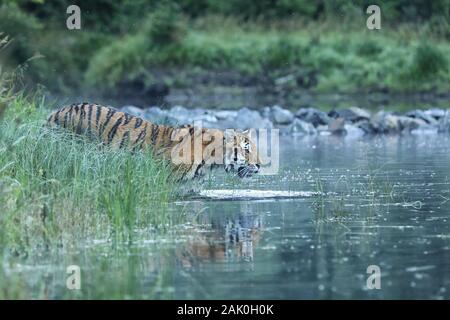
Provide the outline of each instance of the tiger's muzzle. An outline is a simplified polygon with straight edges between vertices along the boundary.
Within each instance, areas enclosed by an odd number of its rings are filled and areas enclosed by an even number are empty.
[[[260,169],[260,165],[258,164],[251,164],[253,165],[243,166],[239,167],[237,171],[238,176],[241,178],[247,177],[251,177],[253,175],[258,173]]]

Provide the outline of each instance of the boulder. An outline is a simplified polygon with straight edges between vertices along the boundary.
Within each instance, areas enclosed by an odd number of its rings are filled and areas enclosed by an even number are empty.
[[[446,111],[445,115],[440,119],[438,127],[438,131],[441,132],[450,133],[450,111]]]
[[[344,128],[346,135],[346,137],[357,138],[361,137],[361,136],[365,135],[365,131],[362,129],[352,124],[346,124],[345,123]]]
[[[237,115],[238,114],[237,111],[223,110],[219,111],[216,111],[214,114],[215,117],[219,120],[229,120],[234,119]]]
[[[363,109],[356,107],[349,107],[351,108],[341,109],[334,109],[328,113],[328,117],[329,116],[333,118],[342,118],[346,120],[346,121],[355,122],[362,120],[369,120],[371,116],[370,112],[367,111]]]
[[[362,120],[355,123],[354,122],[354,126],[355,126],[360,129],[366,134],[375,134],[376,132],[370,122],[366,120]]]
[[[345,124],[345,119],[343,118],[338,118],[336,119],[335,119],[331,122],[330,122],[328,126],[328,130],[333,134],[337,135],[344,134],[346,133]]]
[[[409,117],[417,119],[420,119],[424,121],[429,124],[435,125],[437,124],[437,120],[432,116],[425,113],[424,111],[420,110],[412,110],[414,111],[410,111],[405,114],[408,118]]]
[[[388,133],[399,132],[401,129],[400,120],[399,122],[398,116],[394,115],[394,114],[383,111],[379,111],[372,117],[370,123],[376,133]]]
[[[276,124],[284,125],[293,123],[294,118],[294,114],[290,111],[286,109],[284,109],[278,106],[273,106],[271,109],[271,114],[273,122]]]
[[[317,131],[313,125],[302,120],[298,119],[294,119],[292,123],[288,127],[288,131],[290,134],[297,135],[310,135],[315,134],[318,132]]]
[[[446,111],[442,109],[436,108],[432,108],[423,112],[425,113],[425,114],[430,116],[438,120],[445,116]]]
[[[143,117],[144,115],[144,110],[138,107],[130,105],[126,105],[128,106],[123,106],[120,110],[123,112],[139,117]]]
[[[228,129],[229,128],[248,129],[253,128],[257,129],[262,128],[272,128],[273,126],[272,122],[268,119],[263,118],[258,111],[253,110],[246,108],[241,108],[237,113],[236,117],[230,121],[226,124]]]
[[[331,121],[332,120],[325,112],[312,108],[300,108],[295,114],[296,117],[306,122],[310,123],[316,127],[320,126],[321,125],[328,125]]]
[[[410,132],[419,128],[427,126],[427,123],[423,120],[418,118],[414,118],[406,116],[398,116],[398,120],[400,124],[402,130]]]
[[[151,107],[144,111],[143,117],[147,120],[157,123],[159,123],[163,118],[167,117],[167,113],[168,112],[164,111],[158,107]]]

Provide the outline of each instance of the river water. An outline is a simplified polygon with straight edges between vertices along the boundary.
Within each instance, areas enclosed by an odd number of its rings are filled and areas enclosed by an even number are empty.
[[[277,175],[256,177],[241,181],[217,171],[204,185],[204,189],[211,190],[217,197],[201,196],[178,201],[169,206],[173,215],[183,211],[189,223],[177,226],[168,237],[142,236],[133,244],[111,249],[111,244],[100,239],[59,258],[41,258],[44,263],[17,267],[11,274],[25,274],[31,292],[51,298],[127,298],[212,299],[365,299],[400,298],[429,299],[450,298],[450,135],[424,134],[418,135],[357,138],[327,136],[305,137],[280,137],[280,169]],[[74,263],[80,265],[82,272],[82,291],[67,293],[65,286],[67,276],[65,266]],[[251,196],[236,198],[220,197],[220,190],[245,190]],[[276,193],[290,192],[290,197],[256,197],[258,189]]]

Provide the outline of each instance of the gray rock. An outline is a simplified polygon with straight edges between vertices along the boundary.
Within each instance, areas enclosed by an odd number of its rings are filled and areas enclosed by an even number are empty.
[[[167,112],[166,112],[162,110],[158,107],[152,107],[144,111],[143,117],[147,120],[157,123],[159,123],[163,118],[167,117]]]
[[[427,123],[423,120],[418,118],[414,118],[405,116],[398,116],[398,120],[401,126],[401,129],[407,131],[411,132],[411,131],[427,126]]]
[[[294,119],[294,116],[292,112],[286,109],[284,109],[278,106],[273,106],[271,109],[271,113],[273,121],[275,124],[279,124],[284,125],[292,123]]]
[[[362,120],[355,123],[354,124],[356,127],[364,131],[365,134],[374,134],[376,133],[373,127],[369,121],[365,120]]]
[[[268,119],[263,118],[258,111],[247,109],[249,108],[242,108],[237,112],[237,116],[230,122],[228,128],[232,128],[245,129],[253,128],[257,129],[262,128],[272,128],[273,126],[272,122]]]
[[[371,119],[371,125],[376,133],[388,133],[399,132],[401,129],[400,120],[399,122],[398,116],[392,114],[384,111],[380,111],[374,115]]]
[[[442,109],[437,108],[434,108],[424,111],[425,114],[431,116],[437,120],[445,116],[446,111]]]
[[[362,120],[369,120],[371,116],[370,112],[367,111],[363,109],[356,107],[349,107],[351,108],[343,109],[334,109],[328,113],[328,117],[329,116],[333,118],[344,118],[346,121],[355,122]]]
[[[345,124],[345,119],[343,118],[338,118],[329,123],[328,128],[329,131],[333,134],[337,135],[344,134],[346,133]]]
[[[312,108],[300,108],[295,114],[296,117],[306,122],[310,123],[314,125],[314,127],[317,127],[321,125],[328,125],[331,121],[332,120],[325,112]]]
[[[129,114],[132,115],[139,117],[143,117],[144,115],[144,110],[135,106],[129,105],[128,105],[121,108],[121,111]]]
[[[230,120],[236,117],[238,113],[236,112],[238,111],[222,110],[221,111],[217,111],[214,113],[215,117],[219,120]]]
[[[414,111],[410,111],[405,114],[407,117],[411,117],[416,119],[420,119],[428,123],[429,124],[437,124],[437,120],[432,116],[425,113],[424,111],[420,110],[412,110]]]
[[[313,125],[302,120],[298,119],[294,119],[292,123],[288,127],[288,131],[290,134],[299,135],[310,135],[315,134],[318,132],[317,131]]]
[[[440,132],[449,133],[450,131],[450,111],[446,111],[444,116],[440,119],[438,127],[438,131]]]
[[[262,116],[265,118],[271,118],[271,108],[266,106],[266,107],[263,108],[262,112]]]
[[[346,133],[346,137],[357,138],[361,137],[361,136],[365,135],[365,131],[362,129],[352,124],[345,124],[344,127],[344,129]]]

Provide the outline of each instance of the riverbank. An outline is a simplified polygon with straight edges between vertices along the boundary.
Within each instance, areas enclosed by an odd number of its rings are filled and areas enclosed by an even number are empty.
[[[351,17],[324,16],[320,19],[287,18],[271,20],[252,19],[246,20],[237,17],[209,15],[189,17],[184,13],[165,7],[150,12],[118,32],[111,32],[106,28],[87,23],[81,30],[69,31],[63,28],[50,17],[46,20],[41,20],[12,4],[5,4],[0,7],[1,30],[14,39],[4,53],[6,57],[0,63],[14,67],[27,64],[27,78],[30,83],[44,85],[51,93],[97,95],[114,98],[162,99],[172,93],[210,91],[216,88],[237,89],[256,88],[257,92],[267,92],[282,96],[298,92],[314,94],[403,93],[416,92],[439,95],[450,91],[450,45],[447,32],[448,21],[442,19],[417,25],[406,22],[383,21],[382,30],[367,30],[364,12],[353,13]]]

